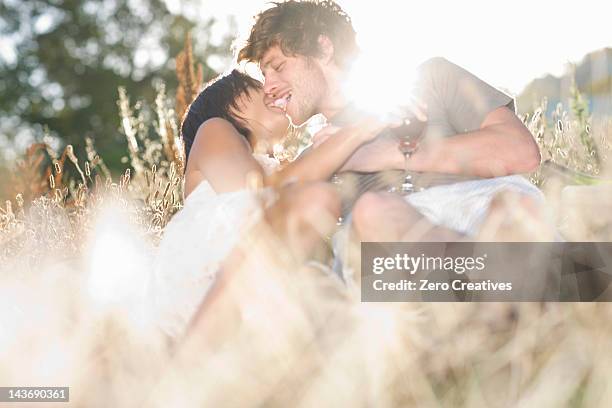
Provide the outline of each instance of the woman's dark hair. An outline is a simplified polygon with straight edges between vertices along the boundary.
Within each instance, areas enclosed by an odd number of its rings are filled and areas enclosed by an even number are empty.
[[[248,95],[248,91],[261,88],[262,84],[257,80],[236,70],[232,70],[229,74],[220,76],[209,82],[190,105],[185,114],[181,126],[181,132],[185,147],[185,156],[187,161],[197,132],[202,123],[212,118],[222,118],[230,122],[242,136],[248,139],[251,135],[251,131],[247,128],[239,116],[235,112],[238,108],[238,97],[242,95]]]

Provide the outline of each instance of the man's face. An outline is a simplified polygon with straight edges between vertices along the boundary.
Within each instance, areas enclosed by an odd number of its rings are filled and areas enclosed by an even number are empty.
[[[265,79],[264,83],[265,103],[269,106],[273,106],[286,112],[294,124],[301,125],[311,117],[320,112],[320,105],[327,92],[327,85],[321,69],[315,58],[308,59],[307,57],[299,55],[295,56],[285,56],[279,46],[273,46],[263,55],[260,66]]]

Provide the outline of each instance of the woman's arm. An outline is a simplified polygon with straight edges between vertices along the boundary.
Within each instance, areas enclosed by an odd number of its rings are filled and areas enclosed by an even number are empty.
[[[289,182],[298,181],[302,182],[327,180],[340,169],[343,165],[361,145],[370,141],[385,128],[390,125],[369,117],[356,124],[342,128],[334,128],[330,131],[324,128],[321,132],[326,133],[323,137],[319,137],[320,143],[315,143],[313,147],[277,172],[267,177],[264,181],[265,185],[281,186]]]
[[[329,179],[363,143],[370,141],[388,125],[374,119],[366,119],[355,125],[339,129],[329,138],[278,171],[270,175],[265,175],[260,165],[253,157],[247,142],[228,121],[219,118],[215,118],[207,121],[199,128],[191,151],[187,171],[198,171],[211,185],[216,192],[236,191],[246,187],[249,175],[260,178],[266,186],[279,187],[294,181],[306,182],[311,181],[320,181]]]

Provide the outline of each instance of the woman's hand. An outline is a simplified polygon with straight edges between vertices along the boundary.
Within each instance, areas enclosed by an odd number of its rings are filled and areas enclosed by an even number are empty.
[[[375,116],[370,116],[362,119],[350,127],[355,129],[355,133],[360,136],[363,143],[369,142],[376,138],[384,129],[401,126],[403,123],[401,118],[394,116],[389,116],[383,119]]]
[[[315,134],[313,136],[312,142],[313,148],[316,148],[326,141],[329,137],[338,132],[342,128],[335,126],[331,125],[327,125]]]
[[[332,125],[328,125],[323,128],[313,136],[313,148],[317,148],[331,136],[341,131],[345,131],[353,135],[361,140],[361,143],[365,143],[371,141],[385,129],[391,127],[396,127],[402,125],[402,120],[398,118],[392,118],[384,120],[372,116],[363,119],[352,125],[343,128]]]

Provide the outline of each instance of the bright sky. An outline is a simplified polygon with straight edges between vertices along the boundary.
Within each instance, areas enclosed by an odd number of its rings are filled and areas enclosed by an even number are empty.
[[[338,0],[339,4],[351,15],[365,60],[378,62],[377,71],[394,74],[408,70],[429,57],[442,56],[464,67],[493,85],[507,89],[514,93],[520,92],[528,82],[547,73],[558,75],[563,73],[567,62],[579,62],[586,53],[612,44],[612,33],[609,20],[611,3],[603,0],[583,0],[567,5],[562,2],[550,0],[516,0],[503,2],[487,0],[422,0],[418,1],[398,0]],[[235,14],[241,31],[247,31],[252,22],[251,17],[268,2],[257,0],[203,0],[198,15],[218,17],[222,22],[217,26],[218,34],[228,29],[225,18]],[[181,0],[167,0],[172,11],[177,9]]]

